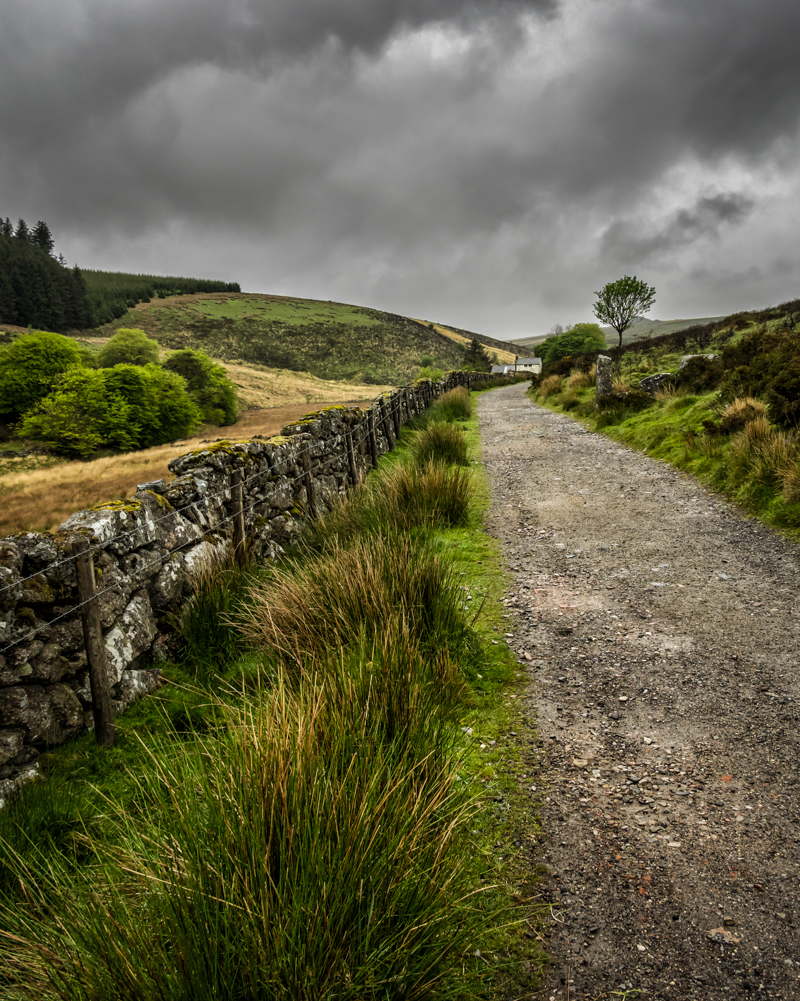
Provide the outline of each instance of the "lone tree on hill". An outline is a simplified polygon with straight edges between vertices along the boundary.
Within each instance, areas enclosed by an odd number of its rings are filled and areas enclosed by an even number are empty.
[[[635,277],[625,276],[617,281],[608,283],[600,291],[594,293],[598,298],[594,305],[594,314],[599,320],[608,324],[617,331],[621,349],[623,332],[629,327],[636,316],[646,312],[651,308],[655,300],[655,289]]]

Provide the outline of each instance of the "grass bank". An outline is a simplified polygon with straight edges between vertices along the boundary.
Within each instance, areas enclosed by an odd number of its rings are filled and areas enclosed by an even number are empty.
[[[507,694],[517,669],[503,640],[502,580],[496,548],[481,528],[487,489],[475,460],[476,433],[468,394],[458,392],[401,437],[401,447],[383,459],[377,473],[310,530],[303,544],[278,566],[207,566],[181,621],[183,660],[167,669],[163,689],[119,718],[118,747],[103,752],[87,736],[42,758],[43,777],[1,813],[0,928],[7,954],[0,981],[6,998],[268,999],[388,999],[506,997],[523,969],[529,994],[543,958],[520,924],[520,902],[529,896],[497,856],[498,835],[510,821],[492,812],[502,729],[508,722]]]

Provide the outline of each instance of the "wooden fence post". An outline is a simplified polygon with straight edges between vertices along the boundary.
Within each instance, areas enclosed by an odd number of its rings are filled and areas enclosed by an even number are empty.
[[[398,390],[394,395],[392,403],[393,411],[392,409],[395,433],[395,438],[398,439],[400,435],[402,424],[402,415],[401,411],[402,403],[401,396]]]
[[[238,468],[231,471],[231,499],[232,505],[233,539],[234,558],[240,565],[244,563],[245,553],[245,531],[243,505],[242,471]]]
[[[85,646],[89,669],[96,742],[102,746],[113,747],[115,742],[115,732],[113,708],[111,702],[105,650],[101,628],[99,608],[95,596],[94,565],[87,538],[78,538],[72,543],[75,556],[79,598]]]
[[[353,439],[351,429],[346,429],[346,443],[348,462],[351,481],[355,485],[359,480],[355,459]]]
[[[414,416],[414,411],[412,405],[411,391],[409,387],[405,387],[405,393],[407,416],[407,420],[410,421]]]
[[[367,412],[368,426],[368,433],[370,445],[373,469],[378,467],[378,453],[374,415],[372,408]]]
[[[303,452],[303,468],[305,473],[304,482],[306,490],[306,500],[309,513],[312,519],[316,519],[317,513],[313,481],[311,474],[311,465],[308,451]]]
[[[382,420],[382,426],[387,439],[389,450],[393,450],[395,446],[394,436],[392,431],[391,424],[388,418],[388,413],[385,400],[381,397],[380,405]]]

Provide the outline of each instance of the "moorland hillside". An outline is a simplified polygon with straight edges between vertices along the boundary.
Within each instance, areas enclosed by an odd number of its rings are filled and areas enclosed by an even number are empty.
[[[374,385],[402,383],[418,376],[420,368],[428,366],[445,370],[462,368],[466,336],[455,339],[443,333],[433,324],[370,308],[325,301],[264,294],[224,293],[182,295],[140,303],[95,333],[109,336],[122,327],[139,327],[167,349],[196,348],[222,360],[293,371],[303,371],[324,379],[338,379]]]

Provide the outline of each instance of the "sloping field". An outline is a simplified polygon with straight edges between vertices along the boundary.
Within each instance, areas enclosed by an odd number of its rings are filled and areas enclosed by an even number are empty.
[[[414,378],[425,357],[433,358],[437,367],[451,369],[459,367],[462,354],[453,339],[416,320],[363,307],[272,295],[219,293],[184,295],[138,304],[122,317],[95,332],[109,337],[119,327],[139,327],[169,349],[196,348],[223,360],[310,373],[318,378],[344,380],[372,385],[397,384]]]

